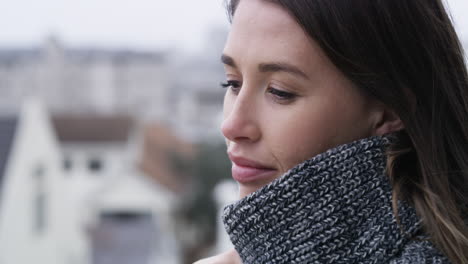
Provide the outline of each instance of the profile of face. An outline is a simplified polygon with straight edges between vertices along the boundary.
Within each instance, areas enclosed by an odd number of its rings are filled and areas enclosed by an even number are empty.
[[[296,165],[332,147],[366,137],[388,133],[402,128],[401,120],[377,101],[363,95],[331,62],[320,48],[305,32],[292,16],[276,4],[262,0],[241,0],[234,16],[230,33],[223,52],[222,59],[226,74],[226,93],[224,101],[224,118],[221,129],[227,143],[227,150],[232,163],[232,176],[239,184],[241,197],[246,196],[277,178]]]

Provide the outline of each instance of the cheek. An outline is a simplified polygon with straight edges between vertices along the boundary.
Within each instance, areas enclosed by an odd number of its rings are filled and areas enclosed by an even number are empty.
[[[295,119],[288,119],[287,127],[278,127],[276,135],[272,136],[268,141],[272,142],[272,147],[271,151],[277,160],[283,172],[325,150],[333,136],[330,134],[329,129],[326,125],[326,120],[320,119],[314,119],[309,116],[309,119],[303,119],[299,120]]]
[[[356,139],[366,137],[367,125],[364,121],[366,113],[360,105],[350,105],[345,102],[318,100],[308,100],[302,105],[298,105],[297,108],[275,115],[276,122],[270,119],[270,129],[271,133],[267,133],[265,140],[271,143],[271,151],[274,155],[281,168],[284,172],[298,164],[318,154],[338,145],[350,142]]]

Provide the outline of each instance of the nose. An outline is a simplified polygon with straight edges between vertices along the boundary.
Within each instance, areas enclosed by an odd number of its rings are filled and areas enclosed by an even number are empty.
[[[260,139],[261,135],[261,131],[257,119],[257,107],[255,98],[252,95],[250,98],[241,92],[236,96],[230,95],[226,95],[224,102],[224,119],[221,126],[221,130],[225,138],[230,141],[238,143],[245,142],[254,142]]]

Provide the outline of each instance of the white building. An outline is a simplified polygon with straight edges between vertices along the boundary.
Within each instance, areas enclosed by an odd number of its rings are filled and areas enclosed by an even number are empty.
[[[105,185],[88,199],[89,208],[92,213],[88,231],[92,247],[91,264],[125,264],[129,263],[156,264],[160,263],[175,264],[180,263],[180,252],[174,236],[171,215],[172,206],[175,199],[171,193],[152,182],[146,176],[127,174]]]
[[[0,263],[5,264],[42,263],[60,264],[67,263],[86,263],[84,258],[86,251],[86,247],[83,236],[79,231],[77,224],[71,213],[73,209],[70,205],[69,196],[65,187],[66,179],[62,177],[60,164],[61,160],[59,148],[46,113],[39,103],[34,101],[27,101],[22,109],[15,122],[2,121],[2,130],[6,131],[10,125],[11,137],[2,132],[3,139],[11,139],[10,148],[2,158],[6,162],[2,173],[3,179],[0,202]]]
[[[53,122],[60,143],[63,159],[63,175],[67,179],[68,189],[74,198],[75,218],[80,219],[82,227],[86,229],[90,250],[88,263],[95,264],[127,264],[178,263],[180,253],[176,242],[171,219],[171,212],[176,198],[173,193],[153,181],[139,169],[137,161],[140,147],[136,139],[140,138],[139,131],[135,130],[136,125],[132,118],[125,116],[106,115],[96,116],[83,115],[54,117]]]
[[[0,91],[3,95],[0,99],[0,111],[19,111],[18,107],[26,97],[33,96],[42,98],[48,108],[54,113],[72,112],[103,113],[123,113],[132,114],[149,119],[156,119],[166,115],[167,103],[166,93],[168,90],[169,80],[166,69],[165,54],[156,52],[102,49],[94,48],[74,48],[66,47],[55,38],[49,38],[42,47],[0,49]]]
[[[48,263],[53,264],[111,264],[128,263],[136,264],[169,263],[178,263],[180,254],[172,231],[170,212],[175,197],[138,170],[132,159],[131,140],[132,123],[127,119],[120,117],[50,119],[42,106],[36,101],[27,101],[18,116],[0,118],[0,151],[2,155],[0,161],[0,264]]]
[[[222,142],[222,135],[220,131],[220,125],[222,121],[222,107],[224,95],[224,91],[220,88],[207,85],[199,90],[189,90],[182,94],[180,96],[177,106],[177,121],[175,125],[179,136],[191,142],[196,142],[205,141],[209,142],[218,141]]]
[[[220,57],[227,33],[226,29],[213,30],[208,36],[205,47],[199,54],[190,55],[174,52],[135,51],[122,49],[78,48],[68,47],[54,38],[49,38],[42,46],[27,48],[0,48],[0,112],[17,112],[24,99],[31,96],[41,98],[52,114],[90,114],[107,115],[124,114],[146,121],[161,121],[171,123],[184,139],[194,141],[209,141],[221,139],[219,128],[224,90],[218,85],[225,79]]]
[[[227,30],[223,28],[212,30],[207,36],[205,46],[200,53],[195,56],[181,60],[179,64],[175,65],[171,70],[173,75],[183,73],[183,78],[174,78],[171,91],[178,94],[174,98],[174,103],[171,111],[175,114],[171,120],[179,134],[183,138],[192,141],[198,142],[203,141],[208,142],[212,142],[217,140],[222,141],[222,136],[220,132],[220,126],[222,119],[222,108],[225,91],[219,84],[225,81],[225,73],[220,59],[225,40],[227,36]]]

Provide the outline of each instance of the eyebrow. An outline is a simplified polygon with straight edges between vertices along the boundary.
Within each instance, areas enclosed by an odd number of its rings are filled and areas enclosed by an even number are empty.
[[[235,63],[233,58],[227,55],[223,54],[222,54],[221,58],[221,62],[226,65],[236,68],[237,68],[236,63]]]
[[[279,62],[274,62],[270,63],[262,63],[258,65],[258,67],[259,71],[263,73],[270,72],[283,72],[290,73],[303,78],[305,79],[309,79],[309,77],[301,70],[297,67],[293,65],[287,63]],[[221,61],[226,65],[236,68],[237,68],[237,66],[233,58],[227,55],[223,54],[221,57]]]

